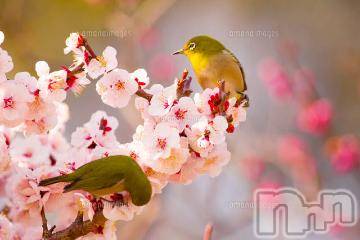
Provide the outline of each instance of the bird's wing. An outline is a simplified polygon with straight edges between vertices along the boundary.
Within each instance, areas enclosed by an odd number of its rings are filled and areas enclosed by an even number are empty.
[[[83,190],[91,193],[91,192],[102,189],[105,189],[113,186],[123,179],[116,176],[106,175],[107,176],[100,175],[99,176],[89,177],[80,179],[71,183],[64,188],[64,192],[67,192],[75,190]]]
[[[124,174],[120,172],[117,168],[113,167],[110,165],[103,165],[96,169],[91,168],[88,172],[85,173],[72,183],[66,186],[65,189],[66,192],[74,190],[78,190],[81,189],[89,192],[113,186],[124,178]]]
[[[223,50],[228,54],[231,55],[231,56],[235,62],[238,66],[242,74],[242,75],[244,82],[244,91],[247,90],[247,87],[245,79],[245,74],[243,68],[241,64],[237,58],[232,52],[227,49]]]

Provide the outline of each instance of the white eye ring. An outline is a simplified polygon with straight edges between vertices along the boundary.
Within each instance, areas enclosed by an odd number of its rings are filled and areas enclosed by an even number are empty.
[[[191,50],[191,51],[195,49],[196,45],[195,43],[190,43],[189,46],[189,50]]]

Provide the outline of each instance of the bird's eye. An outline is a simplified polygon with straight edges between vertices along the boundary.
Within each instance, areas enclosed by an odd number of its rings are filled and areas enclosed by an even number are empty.
[[[190,43],[189,46],[189,50],[191,50],[191,51],[195,49],[196,45],[195,43]]]

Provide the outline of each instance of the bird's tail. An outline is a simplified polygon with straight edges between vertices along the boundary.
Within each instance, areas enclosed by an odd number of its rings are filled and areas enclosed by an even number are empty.
[[[39,186],[46,186],[57,183],[62,182],[67,182],[69,181],[68,176],[69,175],[63,175],[59,176],[51,178],[45,179],[41,181],[40,180]]]

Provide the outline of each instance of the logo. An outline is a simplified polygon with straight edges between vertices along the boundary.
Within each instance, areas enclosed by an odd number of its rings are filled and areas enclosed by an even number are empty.
[[[278,189],[260,189],[255,192],[254,197],[255,204],[254,213],[254,232],[257,238],[274,238],[281,234],[285,237],[290,238],[304,238],[310,233],[326,233],[335,225],[346,227],[355,225],[357,221],[357,202],[355,197],[350,191],[342,189],[334,190],[324,190],[319,193],[316,201],[308,202],[302,193],[296,189],[290,188],[282,188]]]

